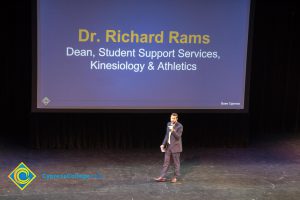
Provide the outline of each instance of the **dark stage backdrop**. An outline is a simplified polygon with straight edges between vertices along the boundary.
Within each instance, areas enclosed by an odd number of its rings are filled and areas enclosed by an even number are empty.
[[[3,29],[4,37],[2,39],[5,58],[1,65],[4,69],[1,96],[4,101],[3,124],[1,134],[2,140],[32,148],[110,148],[119,149],[142,148],[157,148],[160,144],[165,133],[165,126],[169,118],[169,113],[153,114],[101,114],[97,113],[89,114],[78,114],[31,113],[30,109],[31,99],[31,58],[32,54],[31,23],[31,8],[30,1],[21,1],[14,4],[12,2],[2,10],[17,12],[5,12],[1,13],[6,28]],[[179,120],[184,124],[183,143],[184,148],[191,146],[195,147],[210,146],[246,146],[256,136],[266,136],[276,133],[280,135],[289,134],[300,134],[300,89],[299,58],[296,48],[296,41],[299,35],[296,31],[299,25],[299,10],[294,3],[286,1],[280,3],[256,1],[255,10],[251,72],[250,97],[250,109],[248,114],[215,114],[211,113],[191,114],[180,114]]]

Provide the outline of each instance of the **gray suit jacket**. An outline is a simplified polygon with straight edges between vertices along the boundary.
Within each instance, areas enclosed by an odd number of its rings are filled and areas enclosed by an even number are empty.
[[[177,121],[174,127],[174,131],[171,134],[170,139],[170,143],[172,144],[168,144],[169,131],[168,126],[171,125],[171,122],[168,122],[167,124],[167,128],[165,137],[163,141],[162,145],[166,146],[165,147],[170,149],[172,153],[181,152],[182,152],[182,140],[181,138],[183,130],[183,125]]]

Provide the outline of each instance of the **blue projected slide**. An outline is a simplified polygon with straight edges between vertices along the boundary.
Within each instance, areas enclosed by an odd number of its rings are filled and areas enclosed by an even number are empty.
[[[36,109],[165,109],[230,109],[243,110],[245,106],[247,52],[250,9],[250,0],[153,0],[149,1],[133,0],[37,0],[37,50]]]

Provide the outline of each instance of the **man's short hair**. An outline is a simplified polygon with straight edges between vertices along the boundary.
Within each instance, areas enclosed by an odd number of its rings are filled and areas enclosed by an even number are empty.
[[[176,116],[176,118],[178,118],[178,114],[176,113],[172,113],[171,116]]]

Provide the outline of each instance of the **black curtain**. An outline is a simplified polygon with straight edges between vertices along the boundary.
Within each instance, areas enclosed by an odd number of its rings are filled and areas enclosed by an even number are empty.
[[[299,10],[293,1],[285,1],[281,3],[257,1],[255,6],[253,35],[252,46],[250,92],[250,108],[248,113],[242,114],[208,113],[195,114],[179,113],[179,120],[184,124],[183,143],[184,148],[189,147],[217,146],[221,147],[246,146],[257,136],[268,136],[275,133],[280,135],[299,134],[300,93],[299,64],[296,46],[298,24]],[[107,149],[156,148],[161,144],[170,113],[153,114],[141,113],[137,114],[71,113],[31,113],[30,109],[31,103],[32,44],[31,27],[31,8],[30,1],[21,1],[15,4],[11,3],[5,9],[17,12],[4,15],[6,29],[4,31],[5,62],[2,66],[5,70],[2,91],[4,102],[4,116],[2,138],[12,144],[21,145],[31,148],[50,148]]]
[[[291,133],[299,133],[300,118],[300,76],[298,51],[296,45],[299,41],[299,8],[294,1],[280,2],[261,2],[257,1],[255,12],[253,48],[251,91],[250,97],[251,105],[251,129],[253,133],[263,134],[278,133],[282,134]]]

